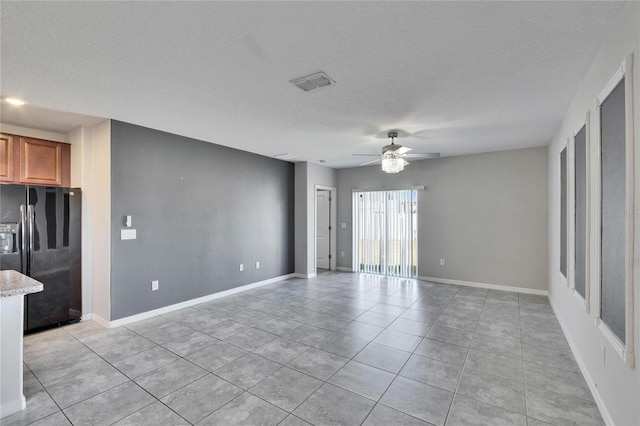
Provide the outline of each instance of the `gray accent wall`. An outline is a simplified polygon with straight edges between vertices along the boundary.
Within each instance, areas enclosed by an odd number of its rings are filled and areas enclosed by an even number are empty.
[[[294,164],[230,148],[113,120],[111,126],[111,321],[248,284],[288,274],[294,272]],[[120,233],[125,215],[132,215],[132,228],[137,230],[137,240],[120,240]],[[159,280],[159,291],[151,291],[151,280]],[[260,261],[260,269],[255,268],[255,261]],[[244,264],[244,272],[239,271],[240,263]]]
[[[348,223],[348,229],[338,228],[338,251],[346,254],[338,258],[338,266],[351,268],[352,242],[352,189],[402,189],[407,187],[425,185],[425,191],[418,191],[418,276],[543,290],[547,290],[547,147],[533,148],[411,162],[404,171],[397,174],[383,174],[379,165],[338,170],[338,223]],[[440,259],[445,259],[446,266],[440,266]]]

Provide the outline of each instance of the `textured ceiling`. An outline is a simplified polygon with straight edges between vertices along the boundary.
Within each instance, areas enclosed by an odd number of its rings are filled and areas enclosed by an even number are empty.
[[[47,127],[41,108],[112,118],[266,155],[289,154],[304,162],[324,160],[329,167],[349,167],[366,161],[351,153],[380,153],[388,129],[401,129],[411,135],[397,141],[419,152],[441,152],[443,156],[547,145],[622,4],[617,2],[18,2],[1,1],[1,96],[22,96],[39,115],[31,124],[38,128]],[[304,92],[290,84],[289,80],[322,70],[337,82],[335,86]],[[5,111],[2,122],[27,125]]]

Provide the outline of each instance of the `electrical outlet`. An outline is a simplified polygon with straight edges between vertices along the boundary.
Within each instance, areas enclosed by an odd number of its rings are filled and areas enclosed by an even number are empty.
[[[260,262],[258,261],[257,260],[255,265],[256,269],[260,269]]]
[[[345,252],[343,251],[341,251],[341,257],[344,257],[345,256]]]
[[[244,271],[244,266],[245,265],[241,264],[239,265],[239,269],[241,272]]]
[[[440,266],[445,266],[445,259],[440,259]]]
[[[601,344],[600,346],[601,352],[602,364],[604,368],[606,365],[605,346]]]
[[[151,290],[153,291],[157,291],[159,288],[159,281],[157,280],[153,280],[151,283]]]

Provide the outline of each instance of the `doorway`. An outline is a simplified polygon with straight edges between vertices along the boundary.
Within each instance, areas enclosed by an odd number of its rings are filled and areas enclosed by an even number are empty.
[[[335,225],[334,227],[336,210],[335,207],[335,188],[316,186],[315,215],[315,246],[316,272],[322,272],[322,270],[335,270],[335,258],[334,254],[336,245]]]
[[[354,271],[400,277],[415,278],[417,273],[417,190],[396,190],[392,191],[370,191],[353,193],[354,253]]]
[[[330,247],[330,219],[331,201],[330,192],[327,190],[317,190],[316,193],[316,250],[316,263],[317,269],[321,269],[330,270],[330,265],[331,254]]]

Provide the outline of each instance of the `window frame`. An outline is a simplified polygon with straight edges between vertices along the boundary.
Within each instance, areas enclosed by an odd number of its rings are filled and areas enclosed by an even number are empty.
[[[595,121],[593,150],[597,160],[593,163],[595,167],[591,176],[595,176],[592,201],[599,204],[602,200],[602,174],[601,163],[602,159],[601,144],[601,107],[603,103],[622,80],[625,79],[625,157],[626,177],[625,200],[625,341],[624,344],[601,318],[602,285],[601,278],[601,246],[602,214],[601,207],[594,208],[595,215],[594,226],[594,249],[589,260],[592,264],[594,292],[594,308],[592,312],[597,327],[619,355],[629,367],[634,367],[634,280],[633,272],[634,258],[634,216],[630,213],[635,211],[634,186],[634,133],[632,56],[628,55],[622,62],[619,68],[596,99],[595,108]]]
[[[569,284],[569,273],[570,269],[569,254],[569,185],[569,175],[568,171],[569,157],[569,139],[567,138],[564,144],[559,147],[557,154],[559,161],[559,185],[560,191],[559,195],[560,207],[558,212],[559,216],[559,221],[560,227],[559,232],[559,236],[560,248],[559,246],[558,268],[557,272],[560,279],[568,288]],[[565,159],[564,161],[565,175],[564,196],[566,204],[564,225],[566,229],[564,242],[562,236],[562,228],[563,224],[562,215],[563,190],[562,179],[562,169],[563,165],[562,154],[565,150]],[[566,247],[565,252],[565,272],[562,271],[562,255],[563,243]]]
[[[568,213],[569,226],[568,231],[569,242],[568,246],[569,252],[568,256],[569,264],[569,286],[573,294],[584,309],[586,313],[590,312],[591,302],[590,304],[591,296],[590,258],[591,250],[590,244],[591,238],[591,190],[590,186],[591,178],[591,169],[590,113],[588,110],[585,115],[585,119],[578,125],[572,133],[569,142],[570,148],[568,152],[568,161],[571,171],[571,176],[568,193],[568,205],[571,209]],[[586,208],[585,215],[585,269],[584,273],[585,279],[585,294],[584,299],[575,287],[576,237],[576,187],[577,179],[575,166],[576,140],[576,136],[584,127],[585,133],[585,204]]]

